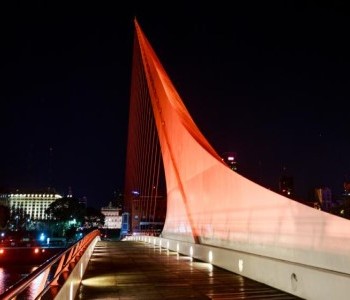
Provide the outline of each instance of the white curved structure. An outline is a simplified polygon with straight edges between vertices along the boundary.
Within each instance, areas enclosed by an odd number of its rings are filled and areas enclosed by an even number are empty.
[[[342,218],[314,209],[273,192],[251,181],[228,168],[198,129],[137,22],[135,19],[137,47],[145,76],[159,138],[164,163],[167,191],[167,215],[161,238],[155,238],[157,243],[167,244],[169,248],[175,251],[180,248],[183,253],[189,254],[192,246],[193,255],[208,262],[209,250],[214,264],[267,284],[306,299],[350,299],[350,221]]]

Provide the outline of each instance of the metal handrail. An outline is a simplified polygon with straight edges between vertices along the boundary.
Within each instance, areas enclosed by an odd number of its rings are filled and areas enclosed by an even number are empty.
[[[33,281],[41,275],[44,275],[36,295],[32,299],[40,299],[52,287],[56,287],[59,285],[58,281],[62,274],[70,271],[75,262],[77,262],[86,249],[97,236],[100,236],[100,230],[94,230],[86,235],[77,242],[62,252],[57,254],[39,266],[37,269],[8,288],[0,295],[0,299],[7,300],[14,299],[27,290],[27,289]],[[50,280],[48,278],[50,274],[54,274]]]

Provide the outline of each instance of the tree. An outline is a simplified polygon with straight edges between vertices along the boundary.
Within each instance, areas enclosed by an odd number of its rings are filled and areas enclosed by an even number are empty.
[[[15,207],[14,204],[10,210],[9,228],[17,230],[22,230],[26,228],[27,218],[28,220],[28,215],[23,207]]]
[[[84,205],[79,203],[79,199],[72,197],[63,197],[58,199],[49,205],[45,212],[52,218],[57,221],[71,221],[75,219],[77,223],[82,223],[84,219],[85,211]]]
[[[10,211],[9,207],[2,205],[0,205],[0,228],[2,228],[6,227],[7,224],[10,219]]]
[[[86,211],[85,220],[85,226],[89,228],[98,227],[100,227],[104,225],[104,221],[105,217],[101,212],[101,211],[92,207],[87,207]]]

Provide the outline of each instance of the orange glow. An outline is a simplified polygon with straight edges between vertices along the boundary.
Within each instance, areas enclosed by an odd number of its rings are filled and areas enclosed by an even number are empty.
[[[135,19],[138,47],[136,47],[143,69],[152,106],[164,163],[167,192],[167,212],[162,237],[187,242],[204,244],[247,252],[338,271],[348,273],[350,246],[350,224],[349,220],[314,209],[271,191],[251,181],[228,168],[197,127],[147,39]],[[243,259],[239,263],[239,268],[243,270]],[[333,259],[328,259],[331,254]]]

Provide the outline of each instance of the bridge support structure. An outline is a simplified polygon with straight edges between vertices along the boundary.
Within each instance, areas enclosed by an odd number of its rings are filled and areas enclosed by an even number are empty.
[[[206,261],[210,250],[214,258],[213,264],[243,275],[303,298],[319,300],[338,299],[347,299],[350,280],[350,221],[310,207],[269,190],[231,170],[223,161],[197,127],[148,40],[135,19],[135,36],[132,81],[131,86],[129,132],[127,157],[125,194],[127,207],[131,208],[132,199],[127,197],[133,191],[146,192],[145,186],[149,186],[148,195],[154,186],[155,181],[148,171],[153,168],[144,166],[146,162],[152,161],[154,166],[155,159],[145,159],[142,155],[150,146],[145,142],[152,140],[154,136],[147,130],[149,123],[156,131],[165,175],[167,208],[164,226],[160,237],[154,237],[158,244],[169,243],[170,250],[175,250],[180,247],[182,253],[188,255],[191,248],[196,258]],[[131,213],[131,220],[144,216]],[[146,116],[141,115],[145,107]]]

